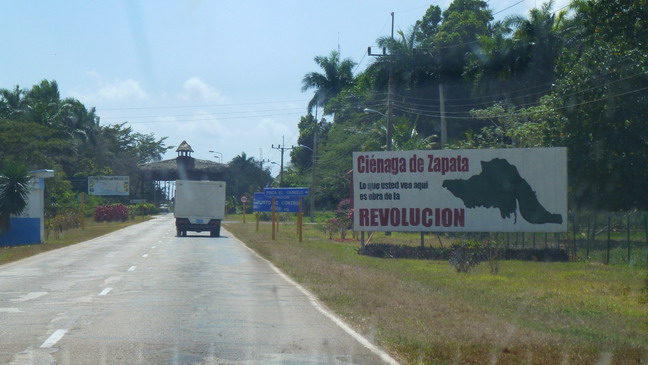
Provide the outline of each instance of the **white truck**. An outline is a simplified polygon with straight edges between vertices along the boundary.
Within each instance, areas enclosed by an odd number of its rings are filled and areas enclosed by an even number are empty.
[[[186,236],[188,231],[202,232],[203,231],[209,231],[211,237],[220,237],[221,220],[224,218],[225,211],[226,183],[222,181],[203,181],[177,180],[175,186],[175,205],[174,212],[177,235],[179,237]]]

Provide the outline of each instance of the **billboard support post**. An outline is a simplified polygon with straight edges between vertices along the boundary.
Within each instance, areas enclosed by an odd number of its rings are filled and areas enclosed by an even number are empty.
[[[275,213],[276,205],[276,199],[273,197],[272,196],[272,201],[271,206],[272,204],[271,211],[272,231],[272,240],[276,240],[275,227],[276,215],[275,217],[276,211]]]
[[[85,228],[85,192],[82,192],[81,195],[81,229],[84,230]]]

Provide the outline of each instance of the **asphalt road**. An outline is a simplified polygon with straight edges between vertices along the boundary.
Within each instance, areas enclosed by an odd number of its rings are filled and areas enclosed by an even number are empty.
[[[86,242],[46,253],[0,267],[0,363],[19,364],[349,364],[379,364],[391,361],[388,357],[328,314],[315,300],[224,230],[221,238],[210,238],[206,232],[181,238],[176,237],[172,216],[167,215]]]

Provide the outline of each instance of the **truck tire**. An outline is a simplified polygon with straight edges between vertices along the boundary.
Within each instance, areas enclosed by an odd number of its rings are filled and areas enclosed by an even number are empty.
[[[182,235],[182,231],[179,229],[176,230],[176,235],[177,237],[181,237]]]
[[[220,237],[220,226],[216,227],[218,228],[212,230],[211,232],[210,230],[210,236],[213,237]]]

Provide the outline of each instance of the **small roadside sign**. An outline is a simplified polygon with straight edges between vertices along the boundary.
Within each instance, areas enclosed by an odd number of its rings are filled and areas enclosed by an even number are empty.
[[[245,204],[246,202],[247,204],[248,199],[245,195],[243,196],[241,196],[240,201]]]
[[[293,188],[265,188],[264,191],[265,195],[270,197],[277,196],[305,197],[309,195],[309,188],[303,187],[297,187]]]

